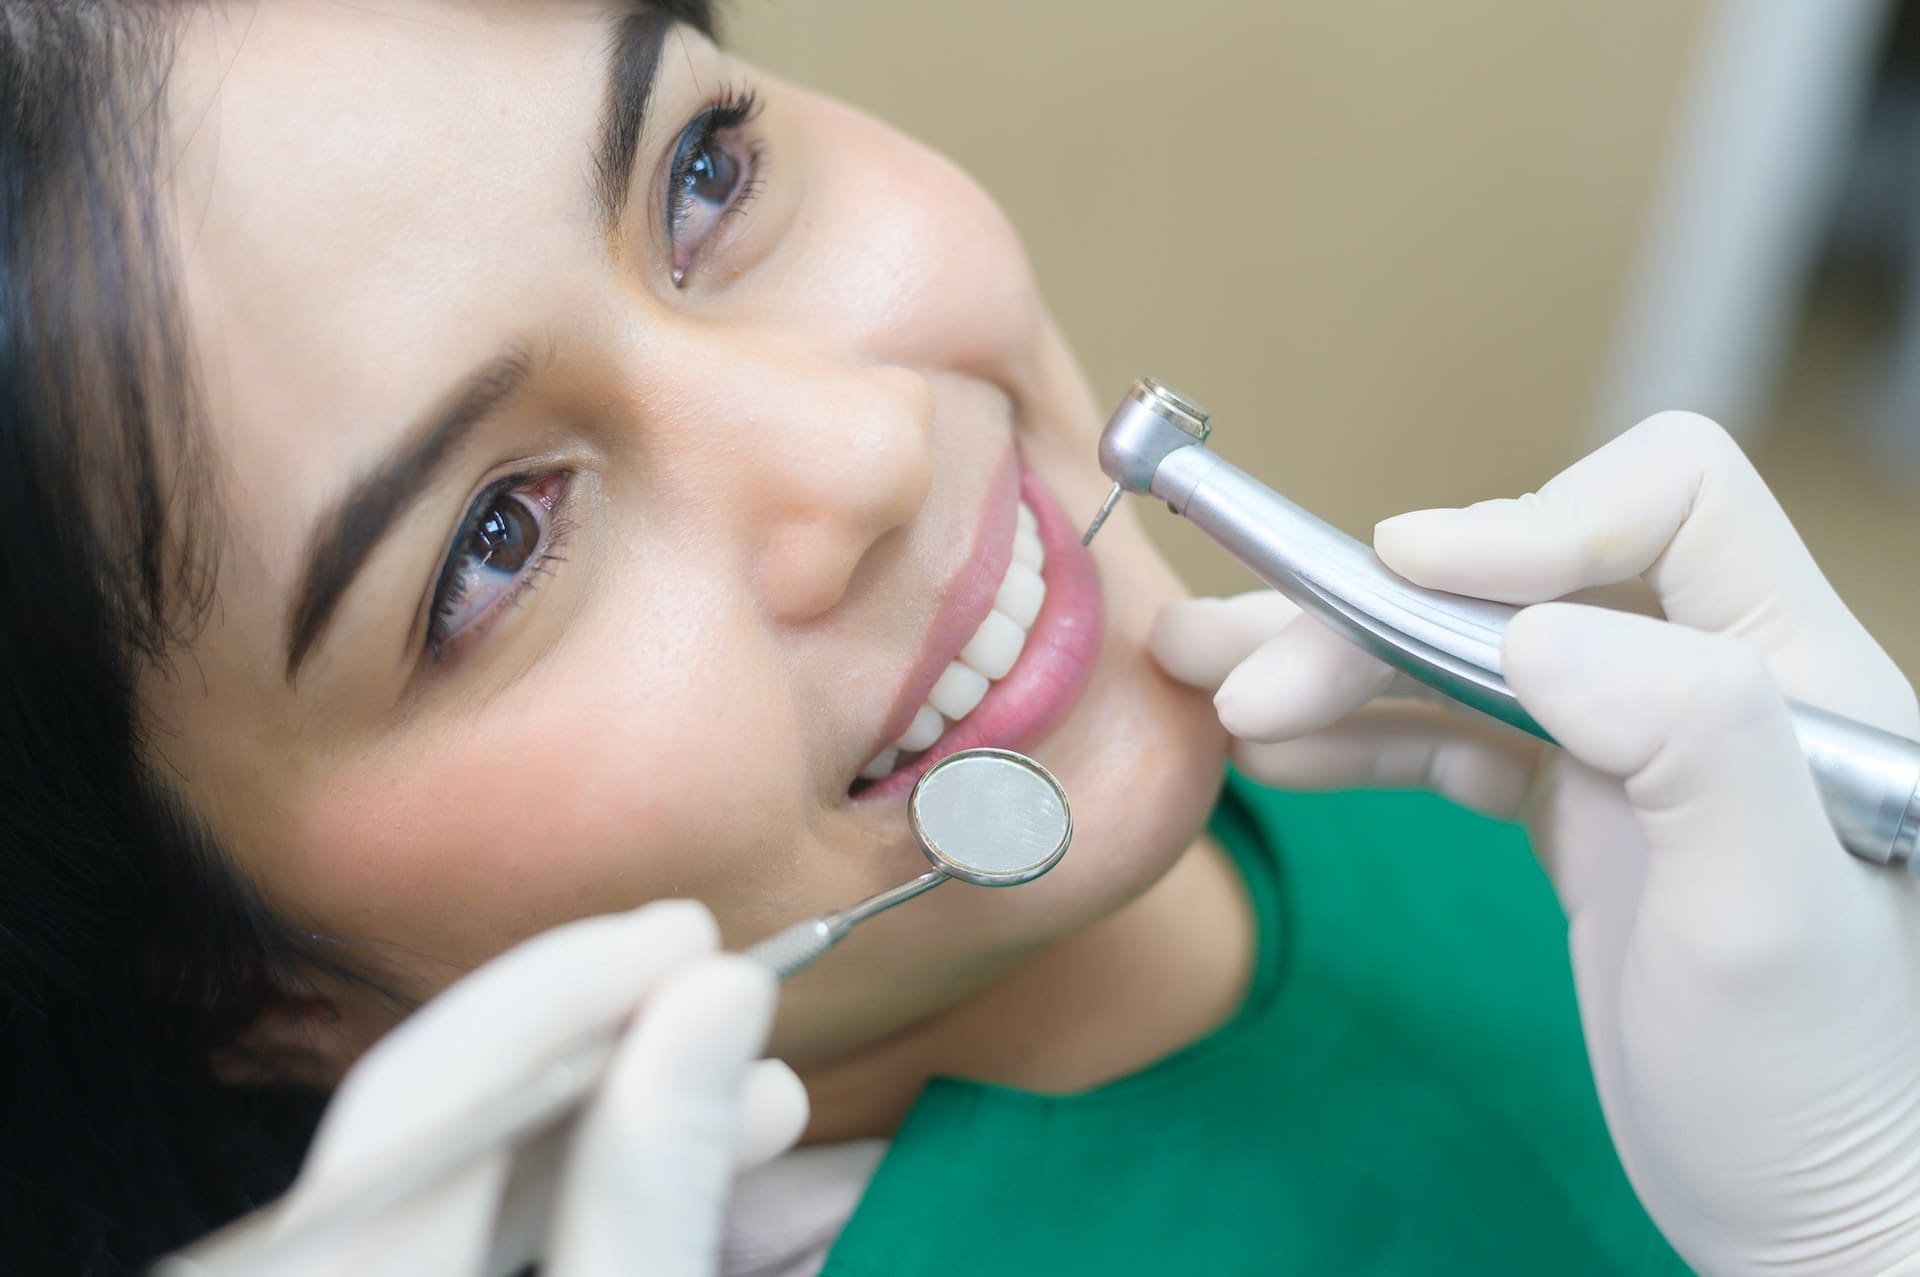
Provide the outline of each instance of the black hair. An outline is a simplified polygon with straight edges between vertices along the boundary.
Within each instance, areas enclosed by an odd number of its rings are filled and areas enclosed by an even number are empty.
[[[149,721],[138,695],[143,678],[192,676],[175,665],[213,603],[220,502],[196,418],[196,388],[168,253],[157,164],[167,125],[162,103],[172,26],[184,9],[154,0],[0,0],[0,1273],[108,1275],[139,1272],[156,1257],[275,1197],[292,1179],[326,1097],[290,1085],[223,1085],[210,1062],[280,994],[317,971],[338,978],[365,978],[267,906],[167,782],[165,725]],[[653,8],[710,30],[704,0],[676,0]]]

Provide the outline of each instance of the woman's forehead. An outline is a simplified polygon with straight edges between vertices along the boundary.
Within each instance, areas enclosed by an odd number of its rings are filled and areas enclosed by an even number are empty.
[[[590,193],[592,132],[603,98],[609,9],[579,5],[393,5],[378,13],[339,4],[274,4],[190,28],[168,93],[179,155],[170,172],[190,333],[208,390],[210,424],[229,470],[289,507],[310,509],[325,497],[311,482],[379,449],[448,383],[491,352],[522,320],[514,311],[576,264],[593,229]]]
[[[481,265],[490,271],[513,260],[498,251],[535,221],[561,232],[567,219],[587,221],[592,128],[604,91],[603,23],[568,7],[571,18],[524,21],[518,34],[501,24],[466,19],[458,32],[436,32],[419,22],[345,17],[362,11],[346,5],[268,6],[235,50],[204,41],[169,93],[181,155],[171,170],[185,256],[232,300],[262,306],[293,302],[342,322],[382,328],[380,309],[399,300],[441,305]],[[538,251],[522,239],[516,250]]]

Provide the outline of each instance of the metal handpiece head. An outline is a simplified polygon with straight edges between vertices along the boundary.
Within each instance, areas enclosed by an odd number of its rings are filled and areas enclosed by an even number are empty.
[[[1115,480],[1115,486],[1083,537],[1083,544],[1089,544],[1124,492],[1147,493],[1162,460],[1180,448],[1204,445],[1211,432],[1207,412],[1193,400],[1149,377],[1135,382],[1110,419],[1101,436],[1098,455],[1102,470]]]

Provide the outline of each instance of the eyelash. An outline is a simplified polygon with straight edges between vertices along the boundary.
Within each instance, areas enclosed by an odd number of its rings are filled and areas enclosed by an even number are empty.
[[[727,132],[743,128],[755,120],[763,108],[756,91],[730,85],[683,129],[674,151],[666,198],[666,225],[673,258],[672,275],[676,287],[681,286],[699,251],[699,242],[691,247],[684,262],[681,258],[680,235],[697,202],[688,188],[699,157],[711,154]],[[766,146],[762,139],[745,139],[743,156],[733,156],[741,165],[740,177],[730,192],[727,203],[707,229],[708,237],[729,219],[742,215],[763,189]]]
[[[543,578],[566,560],[559,555],[574,527],[565,510],[573,475],[564,471],[532,475],[512,475],[492,483],[471,502],[437,576],[430,605],[425,645],[429,656],[438,662],[460,644],[483,635],[499,618],[519,605]],[[538,506],[546,515],[528,560],[505,586],[474,617],[456,629],[450,629],[459,604],[466,600],[470,573],[460,571],[461,565],[474,557],[470,548],[488,515],[509,499],[530,510]],[[553,486],[546,496],[522,496],[529,490]],[[488,558],[483,556],[471,571],[484,569]]]
[[[513,474],[490,485],[472,501],[436,578],[429,610],[425,646],[433,660],[443,660],[456,646],[484,634],[499,617],[519,606],[544,576],[566,561],[558,553],[574,527],[563,511],[571,475],[562,472],[543,475]],[[557,481],[559,490],[546,499],[532,498],[530,503],[545,508],[547,518],[528,561],[483,609],[458,629],[451,628],[458,607],[466,598],[471,574],[484,568],[488,558],[482,555],[471,572],[461,572],[462,564],[475,558],[471,546],[487,516],[509,498],[531,508],[519,495],[524,490]],[[698,201],[688,186],[699,158],[722,146],[722,135],[754,122],[762,107],[754,90],[730,86],[683,128],[673,156],[667,196],[667,228],[674,255],[673,281],[680,286],[700,247],[693,244],[684,263],[680,259],[679,238]],[[735,159],[741,172],[701,243],[729,219],[742,215],[764,187],[765,142],[747,138]]]

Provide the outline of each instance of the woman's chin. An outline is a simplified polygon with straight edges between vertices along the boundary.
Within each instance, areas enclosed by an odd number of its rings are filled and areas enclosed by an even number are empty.
[[[1151,660],[1146,640],[1158,609],[1186,595],[1184,588],[1130,518],[1116,521],[1114,543],[1099,558],[1106,613],[1102,649],[1086,688],[1070,713],[1032,751],[1062,781],[1073,811],[1073,845],[1057,869],[1000,906],[1054,939],[1100,919],[1139,896],[1165,875],[1198,838],[1217,795],[1226,763],[1227,739],[1207,695],[1174,682]]]
[[[1226,740],[1208,697],[1173,683],[1151,661],[1142,644],[1111,652],[1112,683],[1092,690],[1107,692],[1107,703],[1091,706],[1086,717],[1070,724],[1072,736],[1059,742],[1060,776],[1074,808],[1074,847],[1053,875],[1062,894],[1071,894],[1082,925],[1117,909],[1151,887],[1176,863],[1200,835],[1218,792],[1226,760]]]

